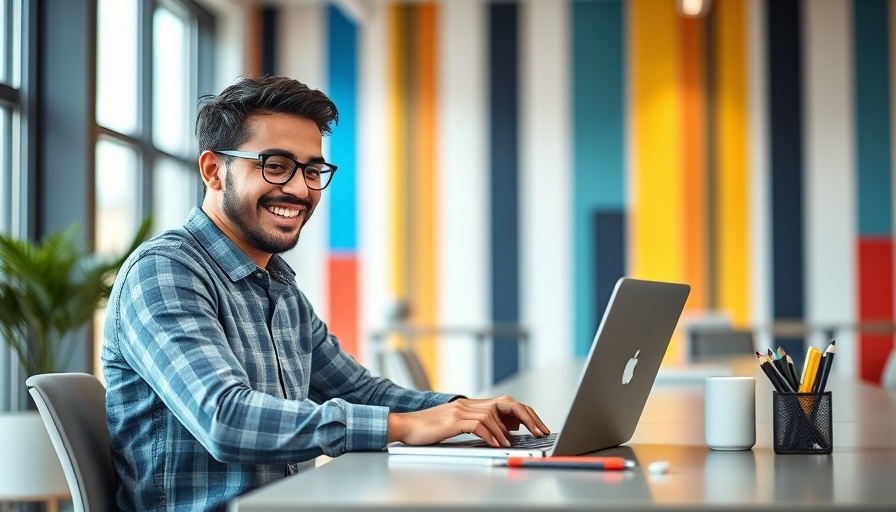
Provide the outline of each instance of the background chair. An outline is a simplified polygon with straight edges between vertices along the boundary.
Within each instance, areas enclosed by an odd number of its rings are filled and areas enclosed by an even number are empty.
[[[83,373],[53,373],[30,376],[26,381],[26,385],[39,411],[62,466],[71,493],[74,512],[82,512],[115,510],[115,474],[112,464],[110,444],[105,409],[105,387],[95,376]]]
[[[431,391],[431,383],[419,357],[413,349],[409,348],[388,349],[379,354],[379,369],[382,376],[401,386],[422,391]]]
[[[699,363],[713,361],[722,361],[742,357],[755,356],[755,352],[753,336],[751,330],[725,329],[707,330],[690,333],[688,352],[690,362]]]

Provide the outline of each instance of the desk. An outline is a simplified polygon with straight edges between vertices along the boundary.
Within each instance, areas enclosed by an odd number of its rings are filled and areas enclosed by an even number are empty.
[[[548,510],[694,509],[849,508],[894,510],[896,495],[896,394],[857,382],[833,379],[828,384],[833,393],[834,447],[832,455],[775,455],[772,446],[771,385],[757,373],[757,444],[752,450],[741,452],[713,452],[703,445],[702,385],[661,383],[654,387],[632,441],[608,451],[634,457],[641,467],[623,472],[497,468],[473,465],[439,465],[400,463],[384,453],[350,453],[323,466],[253,491],[231,503],[231,511],[246,512],[301,510]],[[494,394],[507,394],[533,405],[550,427],[558,428],[568,403],[555,397],[568,397],[577,382],[581,362],[573,362],[522,374],[491,389]],[[650,475],[644,468],[655,460],[671,461],[668,475]]]

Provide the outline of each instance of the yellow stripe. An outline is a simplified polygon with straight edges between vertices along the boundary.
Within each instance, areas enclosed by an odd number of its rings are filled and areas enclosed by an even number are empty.
[[[638,277],[667,280],[682,280],[684,271],[684,256],[682,248],[684,239],[683,187],[681,139],[682,113],[680,92],[680,57],[677,15],[674,2],[656,2],[652,0],[635,0],[630,3],[630,21],[631,75],[633,123],[633,195],[631,237],[632,245],[630,253],[632,274]]]
[[[713,3],[715,58],[714,62],[716,91],[714,95],[717,137],[717,196],[718,214],[716,239],[718,256],[717,265],[716,293],[719,307],[729,312],[736,323],[743,325],[749,320],[750,289],[749,260],[749,232],[748,121],[746,26],[747,13],[744,0],[727,0]]]
[[[414,174],[413,259],[413,300],[415,321],[429,325],[437,325],[436,280],[437,250],[436,245],[438,224],[436,220],[437,196],[435,189],[436,167],[437,114],[436,109],[438,93],[437,88],[437,4],[422,4],[415,7],[416,11],[414,79],[416,91],[414,108],[415,130],[410,136],[415,150],[413,170]],[[420,339],[417,349],[434,387],[438,386],[437,341],[433,336]]]
[[[629,3],[631,94],[633,162],[631,167],[632,185],[631,224],[629,228],[631,244],[629,252],[631,275],[649,279],[680,281],[685,279],[685,255],[686,213],[683,203],[684,184],[681,128],[683,124],[681,85],[681,47],[675,3],[649,0],[634,0]],[[670,359],[681,358],[681,333],[672,338],[667,354]]]

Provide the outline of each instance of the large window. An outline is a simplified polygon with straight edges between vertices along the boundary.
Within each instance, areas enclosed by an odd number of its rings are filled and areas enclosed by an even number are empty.
[[[26,193],[27,170],[23,164],[23,154],[27,153],[24,143],[28,129],[22,77],[25,73],[29,58],[22,43],[28,0],[0,0],[0,232],[22,237],[28,230],[26,215],[27,208]],[[23,406],[22,396],[15,396],[19,388],[16,383],[22,380],[18,361],[7,344],[0,341],[0,407],[0,411],[14,410]]]
[[[117,254],[126,249],[140,222],[148,215],[152,216],[154,234],[182,224],[191,208],[198,205],[201,199],[201,184],[196,161],[196,149],[192,128],[198,95],[209,90],[212,73],[208,49],[202,42],[210,39],[210,16],[193,2],[169,0],[97,0],[97,72],[96,119],[98,136],[95,149],[95,248],[97,252]],[[97,344],[101,341],[103,311],[94,323]]]
[[[23,124],[22,112],[21,63],[22,3],[18,0],[0,0],[0,206],[0,232],[18,234],[24,229],[19,211],[21,195],[22,171],[20,158],[21,150],[19,146]]]
[[[203,32],[210,30],[208,15],[192,2],[152,0],[97,0],[97,122],[99,135],[96,145],[96,234],[95,247],[98,252],[118,252],[126,248],[135,229],[146,215],[152,215],[154,232],[159,232],[182,223],[191,207],[196,206],[200,199],[200,180],[196,167],[196,152],[192,132],[197,97],[211,78],[211,70],[203,66],[208,59],[201,59]]]

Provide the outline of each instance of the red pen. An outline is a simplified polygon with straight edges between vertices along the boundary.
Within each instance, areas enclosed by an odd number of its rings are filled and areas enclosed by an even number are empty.
[[[509,457],[504,461],[498,461],[496,465],[504,465],[508,467],[521,468],[531,467],[552,468],[587,469],[600,470],[623,470],[628,468],[635,467],[635,462],[621,457],[599,457],[577,456],[556,456],[554,457]]]

